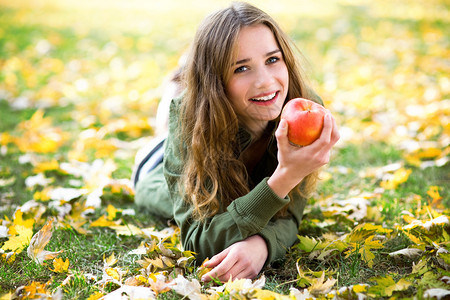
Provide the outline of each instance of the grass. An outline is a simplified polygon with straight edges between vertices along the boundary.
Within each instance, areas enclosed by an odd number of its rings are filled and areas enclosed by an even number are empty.
[[[422,168],[416,162],[435,162],[448,156],[447,104],[449,95],[446,56],[450,24],[442,15],[449,8],[445,1],[402,1],[392,2],[324,1],[299,7],[297,1],[284,0],[277,6],[260,3],[268,11],[273,11],[314,67],[311,71],[317,90],[337,119],[344,135],[324,173],[316,194],[311,198],[298,236],[313,237],[319,241],[327,241],[331,235],[343,238],[359,225],[371,224],[392,230],[388,238],[385,233],[375,232],[369,235],[384,242],[382,248],[372,248],[373,268],[361,254],[368,242],[362,240],[344,249],[330,252],[325,259],[320,259],[296,245],[290,250],[285,259],[264,270],[267,289],[287,296],[292,288],[309,288],[321,272],[336,280],[335,289],[361,284],[370,285],[364,293],[372,298],[411,298],[433,287],[450,288],[439,278],[450,275],[438,262],[435,245],[448,250],[448,227],[442,226],[441,238],[430,235],[434,243],[423,243],[424,254],[417,257],[391,257],[388,253],[419,246],[407,236],[404,229],[406,212],[423,221],[447,214],[450,206],[449,189],[449,163]],[[38,9],[23,1],[0,4],[0,226],[9,226],[17,209],[33,198],[43,210],[40,215],[35,211],[26,212],[25,218],[39,215],[33,228],[35,234],[49,217],[58,217],[58,205],[51,207],[52,199],[40,199],[37,195],[49,188],[76,188],[101,186],[101,178],[119,180],[130,179],[134,153],[152,132],[154,115],[160,95],[158,87],[186,49],[199,20],[207,11],[220,5],[220,1],[209,1],[200,9],[172,6],[170,19],[165,11],[172,3],[152,7],[137,1],[122,7],[110,3],[93,17],[89,8],[73,7],[70,1],[55,2]],[[117,182],[102,189],[101,207],[83,212],[82,219],[75,212],[86,200],[86,194],[58,204],[72,206],[70,214],[58,218],[58,225],[44,250],[62,252],[59,257],[70,262],[69,270],[61,273],[53,271],[52,259],[43,265],[33,262],[24,251],[7,260],[8,251],[0,254],[0,297],[37,283],[45,284],[49,294],[61,290],[64,299],[86,299],[97,293],[105,294],[119,287],[116,283],[98,284],[105,272],[105,259],[114,253],[117,260],[114,269],[127,271],[126,276],[149,275],[140,264],[141,255],[129,254],[150,238],[120,235],[109,227],[91,227],[92,222],[103,216],[109,217],[111,205],[119,211],[110,219],[141,228],[166,229],[167,224],[134,207],[132,191]],[[370,205],[366,214],[360,221],[349,217],[358,207],[331,214],[326,210],[341,207],[342,201],[364,196]],[[40,152],[30,143],[26,150],[19,147],[24,138],[39,138],[42,144],[48,136],[68,137],[52,151]],[[397,164],[411,171],[405,182],[398,183],[393,189],[381,189],[382,183],[396,171],[385,168]],[[400,288],[389,296],[376,280],[389,277],[396,283],[403,279],[411,283],[408,288]],[[81,175],[62,170],[60,165],[84,154],[86,166]],[[26,186],[26,179],[40,173],[52,181],[44,186]],[[44,113],[44,119],[25,130],[24,126],[40,108]],[[95,160],[114,161],[114,169],[108,173],[106,167],[94,169]],[[198,268],[189,264],[184,267],[186,278],[196,279]],[[174,291],[159,293],[158,299],[175,299],[181,296]],[[58,166],[39,172],[39,166],[56,159]],[[74,226],[61,226],[68,221],[87,221],[79,230]],[[435,185],[442,200],[436,200],[430,190]],[[406,147],[416,143],[426,155]],[[167,239],[168,245],[177,245],[176,236]],[[135,209],[135,215],[124,215],[125,209]],[[163,255],[154,251],[147,254],[154,258]],[[0,237],[0,248],[9,238]],[[307,275],[301,278],[297,266]],[[415,106],[423,113],[413,114]],[[404,15],[395,14],[401,7]],[[209,287],[202,284],[203,293]]]

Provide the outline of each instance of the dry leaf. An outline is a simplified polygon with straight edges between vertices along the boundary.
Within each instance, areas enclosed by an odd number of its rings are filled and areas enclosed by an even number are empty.
[[[325,281],[325,272],[322,272],[322,273],[321,277],[313,280],[312,284],[308,289],[311,294],[315,296],[318,296],[323,295],[328,293],[338,280],[332,278]]]
[[[205,295],[201,296],[201,286],[198,280],[194,279],[191,281],[187,280],[184,276],[178,275],[171,283],[170,287],[176,292],[181,295],[191,300],[201,300]]]
[[[8,240],[4,243],[1,249],[4,250],[10,250],[15,252],[18,253],[22,252],[29,244],[32,237],[33,233],[32,229],[21,225],[15,225],[14,228],[15,235],[10,236]]]
[[[63,273],[68,271],[69,265],[69,260],[67,257],[65,261],[64,261],[60,258],[55,258],[53,261],[53,266],[54,268],[50,270],[57,273]]]
[[[27,250],[28,256],[34,261],[42,265],[45,260],[56,258],[55,257],[60,254],[63,250],[58,251],[56,252],[52,252],[44,250],[45,246],[47,245],[50,240],[52,236],[52,225],[53,221],[51,218],[32,238],[29,246]]]
[[[406,248],[393,252],[389,253],[389,256],[394,257],[402,256],[406,256],[410,258],[414,258],[420,256],[423,252],[423,250],[415,248]]]
[[[106,300],[127,299],[131,300],[136,299],[157,299],[155,294],[150,288],[138,286],[129,286],[123,285],[118,289],[102,297],[104,298],[101,299]]]
[[[107,258],[105,258],[105,253],[103,256],[103,260],[105,265],[109,267],[113,267],[118,261],[118,260],[115,256],[114,252]]]
[[[433,289],[429,289],[424,292],[423,296],[428,299],[428,298],[432,299],[436,298],[437,300],[444,299],[449,299],[446,297],[450,297],[450,290],[443,289],[439,288],[431,288]]]

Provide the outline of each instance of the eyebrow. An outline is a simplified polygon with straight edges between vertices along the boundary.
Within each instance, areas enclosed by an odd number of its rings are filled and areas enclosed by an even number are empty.
[[[249,62],[250,61],[252,60],[249,58],[245,58],[247,59],[243,59],[238,61],[233,65],[237,65]],[[270,56],[276,53],[281,52],[280,48],[275,50],[271,51],[267,53],[266,52],[266,57],[269,56]]]

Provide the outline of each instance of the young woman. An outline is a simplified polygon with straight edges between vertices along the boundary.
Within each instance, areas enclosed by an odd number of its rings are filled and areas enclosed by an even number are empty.
[[[209,258],[207,266],[213,269],[201,279],[208,281],[213,277],[223,281],[233,278],[252,278],[258,275],[264,266],[282,257],[297,239],[297,234],[308,194],[314,189],[318,169],[329,161],[331,149],[340,137],[333,117],[328,113],[325,117],[323,130],[319,139],[309,146],[297,147],[290,144],[287,137],[287,123],[279,117],[284,104],[291,99],[301,97],[321,102],[320,98],[307,86],[289,40],[273,19],[258,8],[245,3],[234,3],[229,7],[207,17],[198,29],[183,71],[183,93],[171,102],[168,136],[164,143],[164,160],[146,174],[139,173],[136,188],[136,204],[164,218],[173,219],[180,228],[182,241],[185,249],[197,252],[197,263]]]

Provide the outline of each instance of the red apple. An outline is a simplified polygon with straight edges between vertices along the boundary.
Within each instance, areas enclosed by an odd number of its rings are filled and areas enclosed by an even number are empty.
[[[281,113],[281,118],[286,120],[288,124],[288,138],[291,143],[300,146],[305,146],[312,143],[319,138],[323,128],[324,118],[326,111],[323,106],[313,101],[302,98],[295,98],[287,102]]]

